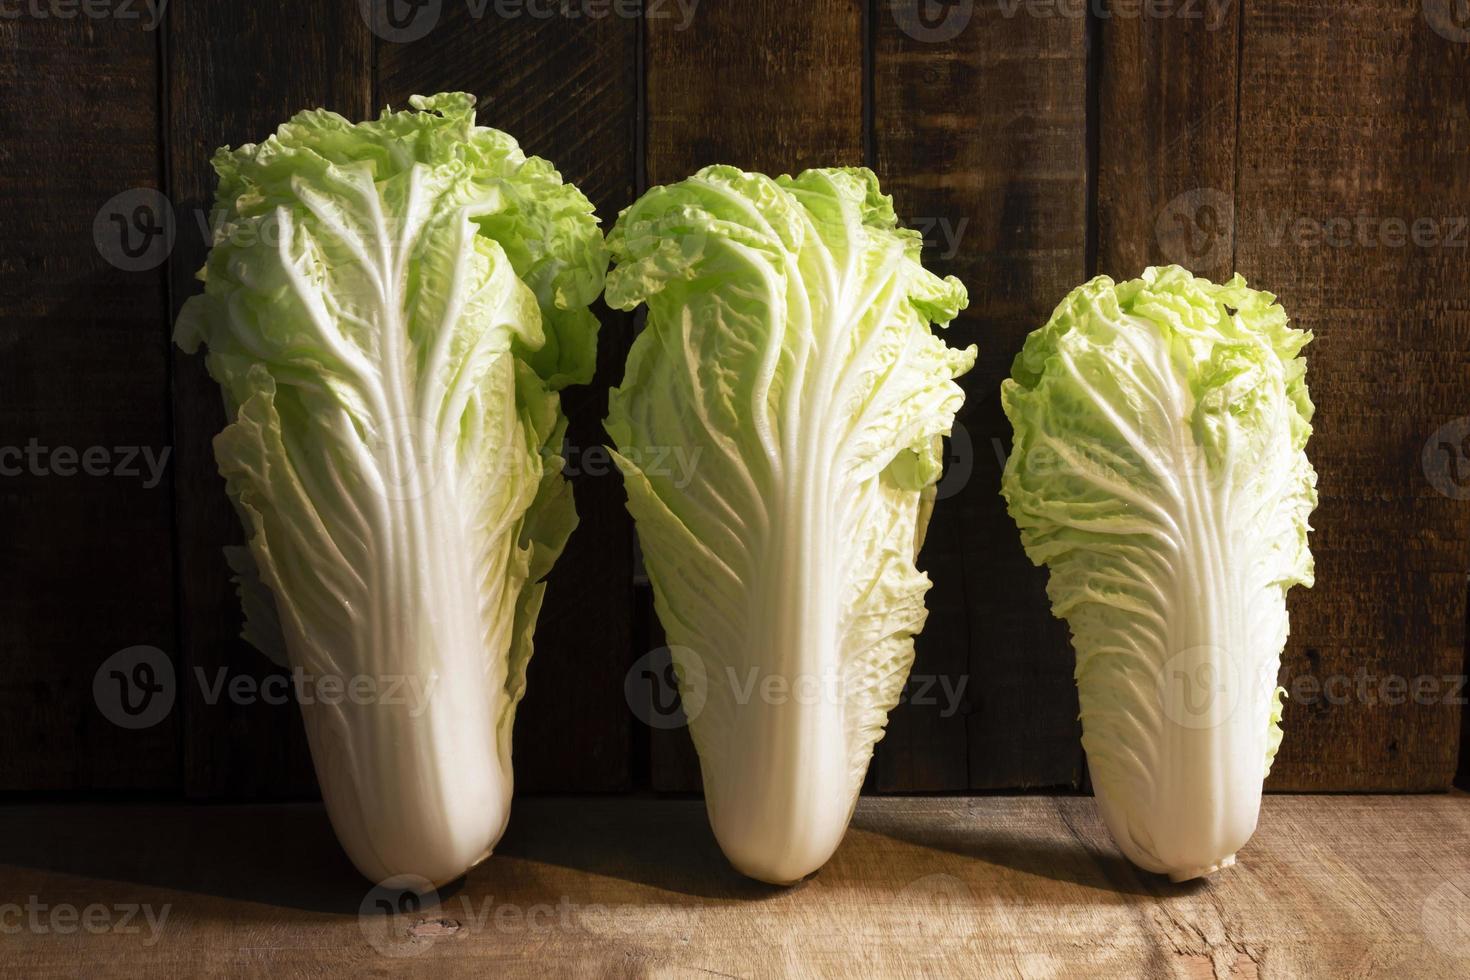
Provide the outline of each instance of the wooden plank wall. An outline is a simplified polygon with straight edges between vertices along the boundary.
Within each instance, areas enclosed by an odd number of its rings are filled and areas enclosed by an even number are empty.
[[[0,727],[8,750],[0,754],[0,790],[169,790],[178,784],[179,715],[167,710],[168,693],[150,694],[175,667],[170,499],[175,466],[153,467],[170,447],[164,273],[168,208],[162,193],[157,37],[134,20],[97,29],[84,21],[0,19],[0,196],[0,473]],[[124,697],[137,709],[164,712],[145,727],[124,728],[111,722]],[[93,678],[107,663],[122,669],[119,678],[103,677],[100,701],[112,705],[105,716],[94,699]],[[153,651],[119,665],[112,655],[141,646]],[[135,687],[135,668],[154,672]],[[116,107],[99,116],[97,105]]]
[[[1287,670],[1321,676],[1368,675],[1367,698],[1341,708],[1324,698],[1296,716],[1301,738],[1285,746],[1276,785],[1307,790],[1349,785],[1412,790],[1446,786],[1454,773],[1461,683],[1442,683],[1464,670],[1463,612],[1470,506],[1443,491],[1463,492],[1466,482],[1427,486],[1422,454],[1439,426],[1470,412],[1470,172],[1470,31],[1453,40],[1426,28],[1425,17],[1450,4],[1404,5],[1376,1],[1318,10],[1281,2],[1250,8],[1242,47],[1236,262],[1244,274],[1272,283],[1303,325],[1317,333],[1311,391],[1319,408],[1314,443],[1323,492],[1316,537],[1317,587],[1298,601]],[[1431,697],[1394,704],[1387,677],[1432,680]],[[1314,223],[1354,221],[1350,245],[1314,236]],[[1276,241],[1283,217],[1307,216],[1306,233]],[[1395,224],[1427,229],[1419,241],[1395,230]],[[1345,59],[1362,67],[1345,73]]]
[[[923,562],[932,579],[930,618],[917,645],[913,699],[894,712],[890,737],[880,746],[879,786],[895,791],[1076,785],[1083,771],[1072,658],[1065,625],[1050,615],[1043,572],[1030,566],[997,489],[1011,435],[997,392],[1027,332],[1040,325],[1063,294],[1087,276],[1087,23],[1079,18],[1008,16],[999,8],[968,10],[965,4],[951,6],[943,18],[923,3],[881,8],[874,26],[873,162],[903,217],[927,231],[935,268],[959,276],[970,292],[970,307],[952,326],[951,344],[979,346],[976,368],[959,380],[967,393],[943,502],[937,504]]]
[[[837,163],[874,166],[906,220],[926,231],[931,266],[964,279],[972,297],[950,340],[981,347],[923,564],[935,580],[909,701],[896,710],[868,783],[875,792],[952,791],[1086,786],[1065,626],[1055,621],[996,492],[1009,434],[995,392],[1024,336],[1072,286],[1098,271],[1122,278],[1170,260],[1218,278],[1237,268],[1316,333],[1308,375],[1319,410],[1311,454],[1320,473],[1316,590],[1296,592],[1282,682],[1294,693],[1273,787],[1315,790],[1441,790],[1453,780],[1460,751],[1470,539],[1470,171],[1470,28],[1449,0],[1360,0],[1344,5],[1218,0],[1155,5],[901,0],[643,0],[567,8],[444,1],[398,8],[408,19],[383,19],[380,3],[195,0],[167,5],[165,21],[0,19],[0,145],[7,212],[0,233],[0,446],[139,446],[172,453],[156,487],[123,476],[0,475],[0,720],[22,751],[0,759],[0,792],[140,791],[217,799],[310,796],[315,787],[296,710],[213,697],[220,676],[265,678],[273,669],[238,639],[239,611],[219,548],[240,538],[209,451],[223,413],[200,361],[169,349],[170,315],[197,286],[214,183],[207,159],[215,146],[259,139],[300,107],[322,105],[358,118],[414,93],[463,88],[480,96],[482,122],[509,130],[587,191],[607,224],[641,190],[719,161],[776,172]],[[698,790],[698,767],[684,731],[644,727],[624,700],[624,675],[660,642],[617,479],[598,452],[607,387],[618,380],[635,320],[605,309],[596,383],[566,396],[580,529],[553,575],[516,737],[517,782],[524,791]],[[149,669],[174,672],[174,706],[153,726],[120,729],[98,708],[92,682],[114,651],[143,645]],[[118,236],[152,228],[160,200],[176,219],[172,251],[129,257]],[[148,679],[131,660],[117,682]]]

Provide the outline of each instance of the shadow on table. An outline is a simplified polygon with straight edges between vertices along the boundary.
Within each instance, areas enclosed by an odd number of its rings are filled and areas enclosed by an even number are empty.
[[[913,845],[944,852],[1050,880],[1111,893],[1160,898],[1192,894],[1206,886],[1203,879],[1175,884],[1164,877],[1138,869],[1117,851],[1101,849],[1085,838],[1062,816],[1068,834],[1065,838],[1049,837],[1029,828],[1008,829],[977,825],[976,821],[962,819],[965,810],[960,808],[952,820],[929,819],[918,823],[860,815],[853,826]],[[984,807],[984,797],[958,803]]]
[[[318,912],[357,914],[369,888],[338,846],[322,806],[309,804],[233,806],[108,804],[0,807],[0,864],[76,876],[77,894],[89,904],[113,882],[124,892],[128,884],[190,892]],[[46,897],[51,903],[70,899],[54,893]]]
[[[110,805],[0,806],[0,864],[74,876],[75,895],[64,894],[69,879],[48,881],[47,901],[91,904],[117,893],[119,901],[136,900],[137,886],[194,893],[321,913],[358,915],[372,896],[370,886],[346,859],[320,804],[262,805]],[[565,884],[545,869],[560,868],[696,898],[758,901],[787,893],[785,889],[748,879],[732,869],[716,845],[701,802],[618,798],[534,798],[516,801],[510,826],[495,855],[465,878],[438,889],[439,900],[458,904],[512,894],[527,902],[554,901]],[[1204,886],[1197,882],[1177,885],[1133,868],[1124,858],[1091,842],[1062,816],[1067,836],[1034,834],[1028,829],[977,825],[961,802],[947,818],[935,812],[917,820],[893,819],[881,811],[860,809],[853,828],[917,846],[1099,891],[1156,897],[1188,894]],[[13,876],[0,869],[0,902],[15,901]]]
[[[0,806],[0,903],[16,900],[3,865],[74,876],[75,895],[58,893],[50,880],[47,901],[87,904],[116,896],[115,901],[134,901],[139,887],[181,891],[315,912],[356,916],[371,901],[371,887],[346,858],[320,804],[242,805],[60,804]],[[441,904],[459,909],[466,899],[481,905],[487,897],[513,894],[526,902],[555,901],[543,866],[558,867],[699,898],[758,899],[781,894],[783,889],[747,879],[730,868],[713,839],[700,801],[656,801],[620,798],[532,798],[515,801],[509,829],[493,856],[464,878],[436,890]]]
[[[535,798],[517,802],[508,831],[496,854],[613,878],[692,897],[757,900],[783,894],[787,889],[755,881],[735,872],[721,852],[711,832],[702,800],[634,799],[616,797],[585,799]]]

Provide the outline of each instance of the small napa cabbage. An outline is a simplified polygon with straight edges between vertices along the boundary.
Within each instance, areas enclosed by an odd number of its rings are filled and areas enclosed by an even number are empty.
[[[826,169],[775,178],[713,166],[678,184],[654,188],[623,213],[607,241],[616,265],[608,277],[607,302],[623,310],[647,303],[648,323],[633,345],[622,386],[612,391],[606,427],[616,447],[660,617],[669,639],[702,771],[711,828],[736,869],[767,882],[789,883],[816,871],[835,850],[851,817],[869,760],[909,672],[929,581],[915,566],[942,464],[941,444],[964,397],[954,378],[972,366],[976,351],[949,349],[930,329],[948,323],[967,302],[958,280],[938,278],[920,266],[921,236],[899,227],[891,204],[867,169]],[[669,454],[681,454],[685,467],[668,466]]]
[[[590,202],[543,160],[525,157],[511,136],[475,124],[471,95],[411,98],[412,109],[356,124],[328,111],[301,112],[263,142],[217,152],[219,227],[202,277],[205,291],[184,304],[175,339],[186,352],[207,344],[209,372],[222,388],[229,424],[214,440],[216,460],[249,542],[231,555],[247,614],[246,639],[285,660],[322,691],[301,705],[318,777],[334,830],[357,867],[373,881],[443,884],[487,856],[506,826],[511,796],[511,734],[547,573],[577,521],[558,455],[565,428],[557,388],[591,378],[597,322],[586,308],[600,290],[607,260]]]
[[[1001,487],[1030,559],[1049,568],[1048,592],[1055,614],[1068,620],[1075,650],[1084,744],[1101,813],[1124,854],[1145,869],[1188,880],[1229,865],[1255,829],[1263,782],[1280,741],[1281,695],[1275,679],[1288,630],[1286,591],[1314,581],[1307,520],[1316,503],[1316,476],[1305,454],[1312,413],[1301,352],[1312,336],[1292,327],[1270,293],[1250,289],[1239,276],[1220,286],[1169,266],[1120,284],[1101,276],[1075,289],[1027,340],[1000,395],[1016,434]]]

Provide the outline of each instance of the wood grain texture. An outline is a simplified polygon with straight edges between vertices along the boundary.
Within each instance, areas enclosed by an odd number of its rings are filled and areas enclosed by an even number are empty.
[[[999,477],[1011,435],[997,392],[1025,336],[1086,273],[1087,188],[1086,39],[1081,18],[1038,17],[976,7],[968,23],[925,19],[923,4],[900,3],[879,11],[875,29],[874,134],[877,172],[906,222],[929,232],[925,261],[938,271],[957,275],[968,288],[972,305],[948,330],[947,342],[980,348],[975,368],[960,380],[967,396],[951,446],[951,472],[935,510],[922,561],[936,584],[929,597],[930,618],[918,643],[915,674],[967,682],[964,712],[944,717],[944,696],[932,705],[906,704],[895,711],[879,755],[880,788],[894,790],[981,788],[1076,784],[1082,757],[1067,630],[1049,612],[1044,573],[1030,566],[999,494]]]
[[[633,538],[620,477],[603,448],[607,390],[621,378],[631,333],[631,317],[599,305],[598,371],[591,385],[568,388],[561,397],[568,417],[568,461],[580,524],[552,572],[537,628],[525,699],[518,713],[514,757],[517,787],[521,791],[612,791],[629,786],[632,718],[623,695],[623,679],[633,655]],[[638,20],[613,14],[597,20],[496,15],[493,5],[478,19],[468,5],[447,7],[435,27],[416,43],[380,43],[378,50],[378,100],[402,107],[410,94],[467,89],[479,98],[479,122],[512,133],[527,152],[545,157],[595,202],[605,230],[632,199],[637,177]]]
[[[144,644],[155,648],[163,671],[176,657],[173,625],[170,484],[168,469],[143,465],[143,453],[167,467],[169,444],[163,274],[166,239],[150,232],[164,220],[158,134],[157,36],[141,20],[37,18],[18,8],[0,24],[0,196],[6,204],[0,222],[0,723],[8,750],[0,754],[0,790],[172,789],[178,782],[176,711],[137,731],[115,726],[94,702],[93,677],[114,652]]]
[[[677,182],[705,165],[721,163],[772,174],[791,173],[818,166],[861,165],[864,161],[863,102],[864,4],[855,0],[815,0],[798,4],[777,0],[703,0],[686,26],[674,16],[646,20],[646,171],[649,184]],[[696,791],[701,787],[696,756],[684,728],[650,733],[652,786],[665,791]]]
[[[166,122],[171,194],[180,215],[180,236],[170,262],[173,311],[200,288],[192,276],[203,265],[216,178],[208,162],[216,147],[259,141],[302,108],[326,107],[356,120],[370,112],[372,38],[356,4],[276,0],[243,4],[211,1],[169,4],[166,44],[169,113]],[[297,707],[212,696],[220,677],[264,678],[276,669],[239,637],[241,611],[221,549],[243,539],[214,461],[210,440],[226,425],[218,386],[207,376],[202,358],[175,351],[173,398],[177,452],[176,511],[183,682],[185,785],[190,795],[214,797],[294,797],[316,792],[304,732]]]
[[[1470,481],[1460,469],[1470,452],[1470,302],[1470,170],[1470,45],[1433,31],[1419,3],[1384,1],[1318,8],[1291,3],[1252,3],[1245,7],[1236,265],[1251,283],[1278,294],[1288,313],[1317,337],[1307,351],[1310,389],[1317,408],[1309,454],[1319,472],[1320,505],[1313,518],[1316,588],[1291,595],[1292,637],[1284,657],[1287,688],[1322,693],[1297,697],[1285,712],[1286,737],[1269,785],[1277,789],[1445,789],[1453,779],[1464,666],[1465,584],[1470,552]],[[1427,466],[1443,448],[1457,455],[1451,466]],[[1412,692],[1422,677],[1433,689],[1421,699]],[[1416,243],[1410,236],[1417,221],[1427,229]]]
[[[1458,767],[1455,782],[1455,786],[1461,789],[1470,789],[1470,710],[1463,703],[1460,707],[1461,719],[1461,730]],[[1470,677],[1470,595],[1467,595],[1466,610],[1466,640],[1465,659],[1463,663],[1462,676]],[[1470,591],[1470,583],[1467,583],[1467,591]]]
[[[678,181],[706,165],[721,163],[774,175],[823,166],[863,164],[863,3],[858,0],[817,0],[796,4],[775,0],[703,0],[686,26],[671,16],[646,21],[647,174],[650,185]]]
[[[1116,16],[1099,23],[1097,226],[1098,250],[1097,272],[1120,281],[1135,277],[1150,265],[1177,264],[1216,281],[1227,279],[1233,271],[1237,104],[1237,68],[1241,4],[1199,4],[1172,17]]]
[[[421,907],[386,915],[337,850],[320,807],[310,806],[179,808],[8,808],[0,811],[0,862],[6,887],[0,902],[45,904],[41,924],[6,936],[6,966],[18,975],[155,976],[489,975],[496,976],[1076,977],[1252,978],[1404,976],[1422,980],[1463,977],[1470,938],[1465,929],[1470,850],[1451,843],[1470,838],[1470,797],[1278,797],[1267,799],[1260,829],[1233,869],[1181,886],[1134,869],[1117,853],[1088,798],[868,799],[860,802],[851,832],[830,863],[809,881],[785,890],[741,878],[723,862],[698,801],[532,800],[521,803],[498,854]],[[144,907],[125,932],[50,929],[52,908],[102,906],[129,905]]]

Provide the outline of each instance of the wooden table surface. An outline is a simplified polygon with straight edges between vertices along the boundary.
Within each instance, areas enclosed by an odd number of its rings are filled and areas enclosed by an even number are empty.
[[[817,876],[791,889],[763,886],[729,871],[708,832],[700,801],[546,798],[520,801],[499,853],[424,908],[389,913],[341,856],[318,806],[17,806],[0,809],[0,973],[19,976],[318,976],[329,970],[361,975],[589,976],[901,976],[1462,977],[1470,974],[1470,796],[1270,796],[1257,834],[1233,870],[1181,886],[1131,868],[1111,845],[1091,799],[1084,797],[864,798],[842,849]]]

